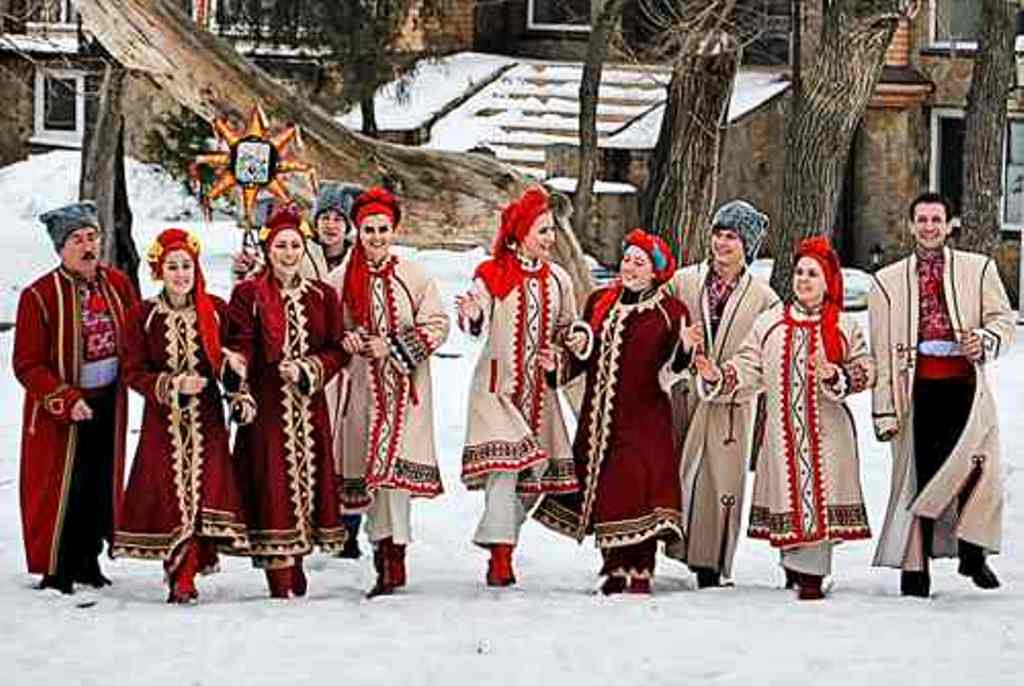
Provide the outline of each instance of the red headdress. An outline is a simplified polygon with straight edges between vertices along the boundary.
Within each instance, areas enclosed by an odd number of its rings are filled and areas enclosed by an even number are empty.
[[[277,281],[269,262],[269,249],[275,237],[283,230],[293,230],[299,233],[304,239],[313,233],[300,210],[291,204],[274,210],[258,235],[268,256],[267,266],[257,278],[256,287],[256,301],[262,323],[262,335],[268,362],[276,362],[282,357],[285,335],[285,317],[283,301]]]
[[[824,299],[821,324],[823,340],[827,359],[834,364],[838,364],[843,360],[844,344],[843,336],[839,328],[839,316],[843,309],[844,291],[842,270],[838,256],[832,248],[828,239],[822,235],[803,240],[797,252],[797,260],[804,256],[813,259],[821,266],[826,283],[827,292]]]
[[[199,260],[201,248],[198,238],[194,234],[179,228],[169,228],[160,233],[147,251],[147,260],[152,278],[159,281],[163,279],[163,266],[167,256],[174,251],[181,250],[187,253],[193,262],[195,278],[193,295],[201,344],[213,367],[215,373],[219,373],[222,357],[219,331],[214,304],[206,291],[204,275]]]
[[[356,326],[368,327],[370,315],[369,265],[359,231],[365,219],[374,215],[384,215],[389,217],[392,223],[393,230],[397,229],[401,218],[401,209],[395,196],[383,187],[375,186],[360,194],[353,203],[352,214],[357,230],[357,240],[352,250],[344,281],[343,292],[343,299],[349,310]]]
[[[652,262],[654,283],[660,285],[666,283],[674,274],[676,267],[675,259],[665,241],[657,236],[638,228],[631,231],[625,238],[623,242],[623,254],[629,247],[636,247],[644,251]],[[590,323],[592,328],[595,332],[611,308],[618,299],[623,287],[620,279],[615,286],[609,288],[595,304],[591,314]]]
[[[521,244],[538,217],[550,210],[550,196],[541,186],[532,186],[525,191],[521,197],[503,209],[501,219],[501,224],[492,244],[492,259],[486,261],[477,268],[475,277],[483,280],[492,296],[500,300],[507,296],[526,277],[513,248],[513,244]],[[541,272],[546,273],[547,265],[543,265]]]

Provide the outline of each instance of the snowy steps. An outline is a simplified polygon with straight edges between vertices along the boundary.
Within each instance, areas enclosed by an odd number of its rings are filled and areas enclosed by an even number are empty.
[[[578,145],[579,89],[583,71],[582,63],[524,63],[508,71],[497,81],[491,105],[477,116],[501,116],[503,124],[482,144],[494,150],[499,159],[533,175],[542,174],[544,170],[544,147],[558,143]],[[605,65],[598,93],[598,104],[596,118],[598,140],[604,139],[618,132],[665,100],[665,89],[671,78],[671,68],[643,65]]]

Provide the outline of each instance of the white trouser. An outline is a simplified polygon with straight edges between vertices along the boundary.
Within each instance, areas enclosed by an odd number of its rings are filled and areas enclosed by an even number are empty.
[[[517,545],[520,530],[526,518],[528,509],[536,499],[535,497],[523,498],[516,491],[518,474],[510,473],[493,473],[488,476],[485,486],[485,508],[473,539],[474,543],[483,546],[499,543]]]
[[[395,544],[406,545],[412,541],[411,530],[410,493],[405,490],[382,489],[375,494],[373,502],[367,514],[367,532],[369,540],[374,543],[386,538],[391,538]]]
[[[795,572],[825,577],[831,575],[833,542],[826,541],[815,544],[781,550],[781,562],[783,567]]]

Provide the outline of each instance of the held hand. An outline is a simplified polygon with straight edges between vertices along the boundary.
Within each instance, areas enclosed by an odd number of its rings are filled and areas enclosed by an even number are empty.
[[[387,357],[390,351],[390,347],[388,341],[384,337],[378,336],[365,336],[363,339],[363,354],[372,359],[381,359]]]
[[[819,381],[823,382],[832,383],[838,379],[840,372],[840,367],[828,361],[821,361],[817,367],[817,374]]]
[[[699,322],[687,327],[681,327],[679,337],[685,351],[690,349],[699,350],[703,350],[703,332],[701,324]]]
[[[586,348],[588,340],[588,336],[581,331],[576,331],[569,334],[565,341],[565,345],[568,350],[578,357],[581,356]]]
[[[984,352],[981,337],[977,334],[973,332],[966,332],[962,337],[960,341],[961,348],[965,356],[972,362],[977,362],[981,360]]]
[[[84,399],[79,399],[72,408],[70,414],[71,420],[75,422],[90,420],[93,418],[93,412]]]
[[[341,343],[343,349],[350,355],[357,355],[361,354],[363,344],[362,339],[359,333],[353,331],[349,331],[344,333]]]
[[[541,368],[547,372],[554,372],[557,368],[556,353],[551,347],[546,347],[539,350],[537,354],[538,363]]]
[[[201,376],[194,374],[183,374],[177,377],[176,386],[177,392],[188,396],[193,396],[198,394],[207,386],[207,379]]]
[[[241,353],[235,352],[225,348],[223,350],[223,354],[226,361],[231,370],[243,380],[247,378],[247,370],[244,356]]]
[[[470,322],[475,322],[481,319],[483,314],[482,309],[472,293],[468,293],[457,295],[455,299],[457,311],[460,317]]]
[[[721,370],[715,362],[702,354],[699,354],[694,357],[694,363],[701,378],[710,383],[716,383],[722,378],[722,374]]]
[[[279,371],[283,379],[289,383],[293,384],[298,384],[300,376],[300,371],[298,366],[294,361],[286,360],[279,363]]]

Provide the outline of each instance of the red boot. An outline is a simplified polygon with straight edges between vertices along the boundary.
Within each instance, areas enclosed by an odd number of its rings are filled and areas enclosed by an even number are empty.
[[[643,595],[651,595],[652,591],[651,582],[651,578],[647,577],[631,576],[629,582],[627,593]]]
[[[294,565],[292,569],[292,591],[295,597],[302,597],[306,595],[308,585],[306,576],[304,572],[302,557],[297,557]]]
[[[293,580],[294,576],[292,567],[288,567],[277,569],[266,569],[265,571],[271,598],[289,598],[293,589]]]
[[[167,603],[184,604],[192,602],[198,598],[198,593],[194,583],[195,576],[199,570],[199,556],[195,541],[189,541],[177,568],[171,575],[170,582],[170,591]]]
[[[377,579],[374,586],[367,592],[366,597],[373,598],[382,595],[389,595],[393,593],[396,587],[393,576],[397,566],[393,562],[396,553],[392,552],[394,545],[390,537],[381,540],[374,545],[374,564],[377,574]]]
[[[391,582],[395,588],[400,588],[406,586],[406,575],[405,558],[406,546],[392,543],[390,547],[388,561],[390,578]]]
[[[491,555],[488,566],[486,581],[488,586],[501,587],[513,585],[516,581],[512,565],[512,555],[515,547],[510,544],[492,544],[491,549]]]

